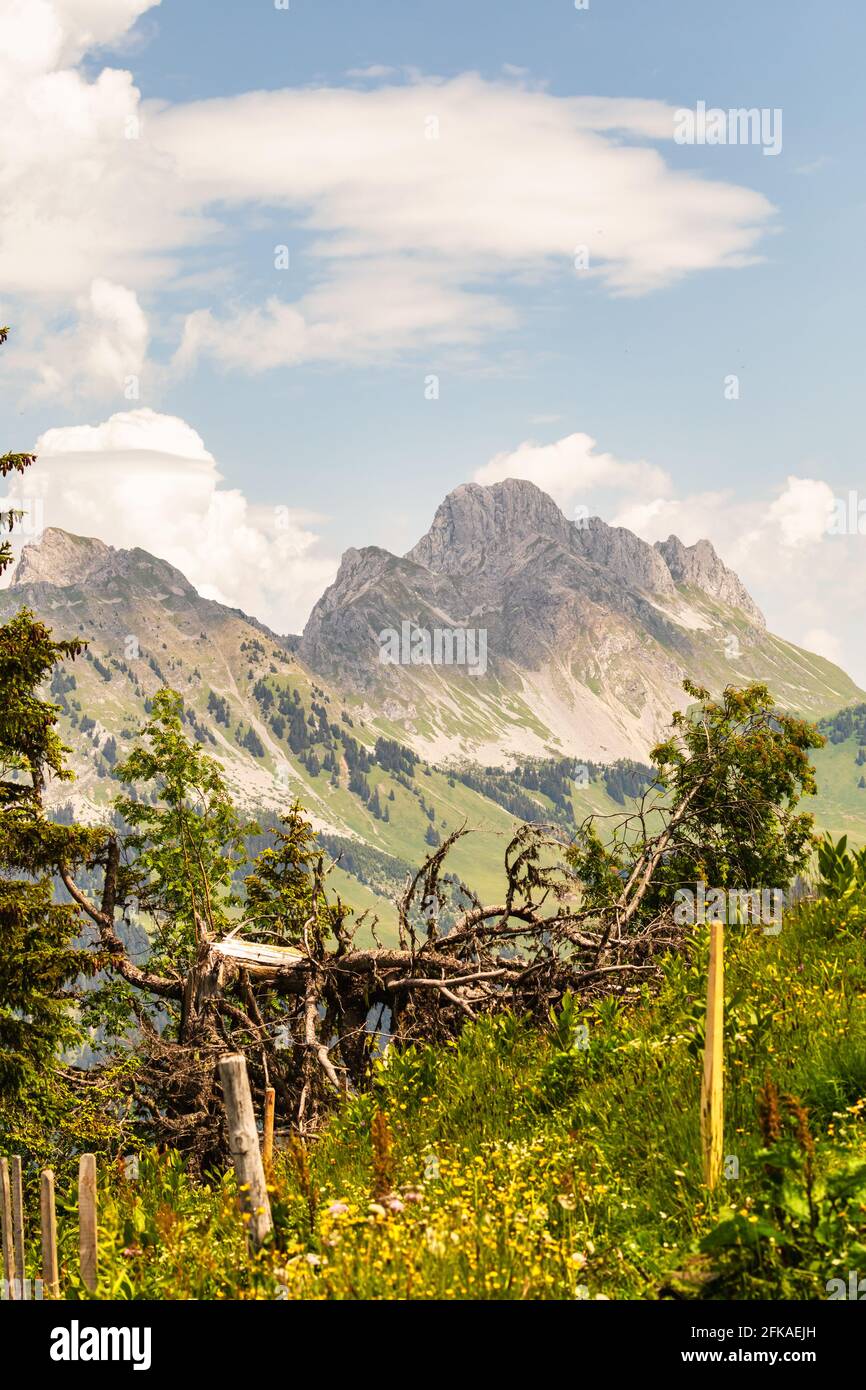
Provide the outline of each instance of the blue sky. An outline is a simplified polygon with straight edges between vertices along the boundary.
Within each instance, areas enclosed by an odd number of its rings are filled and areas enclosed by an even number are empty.
[[[648,536],[708,534],[785,635],[826,652],[866,681],[862,644],[864,536],[826,534],[832,498],[866,491],[861,448],[863,177],[861,66],[866,15],[857,3],[646,3],[593,0],[585,12],[568,3],[335,3],[204,0],[0,0],[0,36],[7,36],[4,100],[26,89],[26,109],[0,139],[23,215],[0,240],[0,311],[18,330],[1,365],[0,404],[21,448],[39,442],[44,523],[92,530],[115,544],[145,544],[181,566],[203,590],[254,610],[281,629],[298,626],[346,546],[376,543],[401,552],[415,542],[450,487],[521,470],[554,493],[566,512],[581,503]],[[670,137],[671,112],[698,104],[782,110],[783,149],[773,158],[756,146],[677,145]],[[575,273],[571,249],[587,240],[592,273]],[[274,268],[275,246],[289,247],[289,270]],[[127,120],[141,122],[135,139],[116,138]],[[725,399],[728,375],[739,377],[739,399]],[[438,400],[424,398],[428,375],[438,376]],[[441,123],[434,142],[421,129],[430,116]]]

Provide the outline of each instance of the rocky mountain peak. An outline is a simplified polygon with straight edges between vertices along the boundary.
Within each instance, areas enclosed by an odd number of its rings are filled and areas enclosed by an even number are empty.
[[[10,588],[28,585],[47,585],[58,588],[77,588],[109,585],[118,582],[132,581],[134,589],[162,588],[177,595],[195,595],[195,590],[182,573],[167,562],[137,548],[129,550],[117,549],[96,538],[78,536],[58,528],[46,528],[39,540],[25,545],[12,577]]]
[[[592,517],[573,527],[575,542],[580,552],[588,559],[599,565],[630,588],[671,597],[675,596],[675,584],[665,560],[655,548],[625,528],[610,526],[597,517]]]
[[[452,491],[438,507],[430,529],[405,557],[438,574],[501,573],[527,544],[542,537],[569,545],[573,527],[550,497],[530,481],[510,478],[489,486],[472,483],[462,485]]]
[[[675,583],[693,586],[709,596],[729,606],[740,610],[757,626],[764,628],[766,623],[763,615],[736,574],[726,567],[708,540],[702,539],[687,547],[678,537],[672,535],[665,541],[656,543],[655,548],[663,558]]]
[[[113,548],[98,539],[73,535],[59,528],[46,528],[38,541],[25,545],[11,580],[13,586],[28,584],[47,584],[59,587],[85,583],[102,576],[111,565],[111,557],[116,554]]]

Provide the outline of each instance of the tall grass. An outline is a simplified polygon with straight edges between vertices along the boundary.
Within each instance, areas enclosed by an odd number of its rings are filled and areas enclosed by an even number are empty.
[[[275,1242],[255,1259],[247,1253],[229,1176],[195,1187],[175,1156],[144,1156],[137,1183],[112,1170],[102,1187],[99,1297],[376,1299],[825,1298],[828,1279],[866,1265],[866,949],[863,894],[799,906],[774,938],[752,927],[727,932],[725,1180],[711,1198],[702,1186],[699,1111],[707,942],[699,931],[686,954],[666,960],[662,990],[602,1001],[584,1011],[571,999],[544,1029],[511,1015],[479,1021],[451,1045],[390,1052],[377,1064],[371,1092],[347,1102],[317,1141],[277,1152],[274,1169]],[[75,1222],[73,1209],[61,1213],[61,1247],[67,1296],[85,1296],[75,1275]]]

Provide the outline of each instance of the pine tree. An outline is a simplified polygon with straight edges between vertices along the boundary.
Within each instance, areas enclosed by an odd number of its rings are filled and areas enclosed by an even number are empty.
[[[151,805],[133,796],[119,796],[114,807],[133,832],[125,837],[125,849],[134,855],[133,867],[119,876],[123,900],[157,923],[158,945],[149,958],[150,968],[171,972],[190,967],[204,938],[227,931],[237,902],[232,889],[233,874],[245,861],[244,834],[257,832],[257,827],[244,824],[234,809],[221,765],[184,734],[182,696],[164,688],[153,697],[151,716],[130,756],[116,768],[116,778],[132,790],[152,785],[157,795]]]
[[[316,833],[306,819],[301,805],[296,801],[280,819],[279,826],[273,830],[273,843],[257,854],[252,871],[245,880],[247,911],[256,931],[289,942],[302,942],[309,931],[320,942],[324,941],[338,917],[347,915],[345,909],[335,914],[326,907],[320,888],[324,867],[324,856]]]
[[[0,861],[0,1117],[7,1103],[50,1070],[60,1048],[72,1044],[78,1036],[70,996],[75,979],[89,968],[90,956],[74,944],[82,924],[77,907],[55,902],[52,877],[60,864],[82,861],[95,852],[102,838],[101,833],[49,821],[44,812],[44,796],[48,781],[72,779],[65,765],[65,749],[56,731],[59,707],[40,698],[39,692],[59,662],[72,660],[85,649],[81,639],[55,642],[50,631],[25,607],[0,627]],[[34,462],[33,454],[9,453],[0,456],[0,477],[23,472]],[[9,539],[0,543],[0,574],[13,561]],[[0,516],[0,529],[11,533],[21,514],[13,511]],[[6,341],[8,329],[0,327],[0,344]]]

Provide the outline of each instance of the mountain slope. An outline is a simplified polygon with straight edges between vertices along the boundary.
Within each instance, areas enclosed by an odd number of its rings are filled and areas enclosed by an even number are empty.
[[[310,614],[298,652],[309,667],[382,708],[401,737],[428,758],[471,757],[493,764],[517,755],[572,755],[606,760],[643,756],[666,727],[687,675],[717,691],[727,684],[765,678],[782,704],[814,718],[859,698],[858,688],[838,667],[767,633],[764,619],[742,585],[705,540],[687,548],[675,537],[653,547],[623,528],[612,528],[596,517],[581,525],[568,521],[550,498],[529,482],[511,479],[486,488],[472,483],[456,489],[442,503],[427,534],[402,558],[376,547],[346,552],[336,579]],[[416,638],[443,632],[475,637],[475,649],[484,644],[485,668],[472,670],[473,660],[451,664],[412,653]],[[399,661],[383,661],[384,633],[402,633],[407,622],[409,640],[402,641]]]
[[[641,784],[641,771],[618,758],[646,759],[647,749],[685,699],[679,682],[685,672],[714,689],[760,676],[790,706],[811,715],[834,711],[863,697],[841,670],[768,634],[750,597],[705,542],[686,548],[673,538],[656,548],[596,519],[581,528],[569,523],[550,499],[527,483],[457,489],[440,507],[429,532],[405,558],[374,548],[346,553],[338,578],[313,611],[302,638],[281,638],[247,615],[201,597],[180,571],[142,550],[118,551],[100,541],[51,530],[25,548],[9,589],[0,592],[0,620],[26,603],[63,638],[81,634],[90,644],[85,657],[56,671],[51,688],[78,781],[54,788],[54,798],[85,818],[105,817],[117,788],[113,768],[128,752],[156,690],[167,684],[182,694],[189,731],[222,761],[235,798],[261,820],[299,798],[331,852],[343,856],[333,883],[351,905],[392,919],[390,900],[429,848],[464,821],[477,833],[458,844],[450,867],[483,896],[498,897],[506,838],[519,819],[556,820],[565,828],[592,811],[610,814]],[[453,665],[382,665],[378,637],[384,627],[451,625],[457,621],[482,626],[488,636],[486,671],[473,676]],[[846,790],[838,805],[833,788],[852,772],[831,749],[822,810],[854,834],[861,796],[866,827],[866,792]]]

